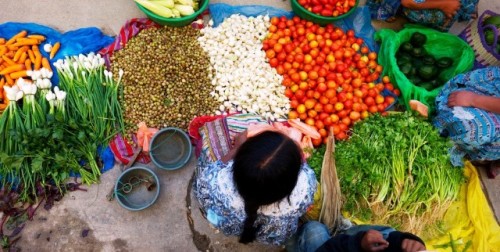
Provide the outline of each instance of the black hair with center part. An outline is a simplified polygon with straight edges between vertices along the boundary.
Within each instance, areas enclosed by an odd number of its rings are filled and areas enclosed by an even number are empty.
[[[248,243],[253,241],[259,228],[254,225],[257,218],[257,211],[260,206],[268,205],[280,201],[291,194],[297,182],[302,160],[301,151],[298,145],[290,138],[280,133],[271,131],[265,131],[257,135],[249,138],[240,146],[235,155],[233,165],[233,178],[238,191],[244,200],[245,206],[246,218],[243,231],[240,237],[240,243]]]

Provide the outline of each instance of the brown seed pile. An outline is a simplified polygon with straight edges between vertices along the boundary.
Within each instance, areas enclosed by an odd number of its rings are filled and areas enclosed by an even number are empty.
[[[214,90],[210,78],[211,74],[209,57],[200,46],[197,39],[200,35],[199,30],[188,27],[177,28],[165,26],[161,28],[151,28],[142,31],[129,41],[124,48],[116,52],[111,59],[112,63],[112,73],[117,77],[119,69],[123,69],[124,73],[122,81],[123,87],[121,100],[124,111],[124,119],[128,133],[136,132],[138,122],[144,121],[148,127],[162,128],[167,127],[176,127],[186,130],[191,120],[197,115],[211,115],[220,104],[209,94]]]

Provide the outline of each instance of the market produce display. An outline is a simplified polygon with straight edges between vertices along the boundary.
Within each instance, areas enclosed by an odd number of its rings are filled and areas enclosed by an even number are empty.
[[[328,127],[333,127],[336,139],[346,139],[349,127],[356,122],[369,116],[369,113],[382,112],[396,100],[393,96],[383,96],[382,92],[385,88],[398,94],[387,77],[383,78],[383,83],[374,84],[380,76],[383,67],[376,63],[377,54],[364,47],[362,39],[356,38],[352,30],[345,32],[341,29],[332,25],[320,26],[296,17],[292,19],[273,17],[269,29],[269,33],[262,47],[270,64],[283,78],[282,85],[286,87],[285,94],[290,100],[291,109],[288,115],[290,119],[299,118],[319,131],[323,138],[312,141],[316,147],[326,141]]]
[[[133,0],[138,4],[149,10],[154,13],[162,17],[169,18],[175,18],[187,16],[192,15],[199,7],[199,0]]]
[[[444,57],[436,58],[425,51],[424,46],[427,40],[427,36],[419,32],[414,32],[411,36],[409,41],[407,41],[401,44],[396,55],[398,65],[402,73],[414,84],[430,91],[443,85],[447,81],[445,80],[439,79],[440,72],[443,71],[452,66],[454,61],[449,57]]]
[[[189,27],[178,28],[165,26],[166,27],[145,29],[129,41],[124,48],[114,53],[112,59],[112,71],[116,77],[121,68],[123,72],[123,92],[120,96],[126,130],[129,134],[136,132],[138,123],[144,121],[148,127],[161,128],[168,126],[187,130],[190,121],[196,116],[211,114],[219,107],[220,103],[209,94],[214,90],[211,80],[210,59],[200,46],[197,40],[200,35],[200,31]]]
[[[285,119],[290,106],[287,98],[284,94],[285,88],[281,85],[283,78],[272,68],[266,62],[265,52],[261,50],[262,46],[262,41],[266,36],[270,21],[269,17],[261,16],[255,17],[247,17],[239,15],[233,15],[228,18],[218,27],[208,27],[201,30],[202,35],[199,39],[200,45],[209,56],[214,72],[212,79],[214,90],[211,95],[221,103],[219,111],[213,111],[219,114],[226,112],[233,113],[237,112],[248,113],[256,113],[272,120]]]
[[[18,79],[28,77],[28,71],[33,70],[39,70],[42,68],[52,71],[48,59],[42,56],[39,46],[45,41],[45,37],[37,34],[29,34],[24,30],[9,38],[0,38],[0,112],[7,107],[9,100],[4,91],[4,85],[13,86]],[[60,43],[58,42],[52,46],[48,43],[43,46],[44,50],[49,54],[50,60],[54,57],[60,47]]]
[[[369,223],[387,224],[391,226],[427,237],[431,237],[439,231],[439,222],[451,203],[457,198],[461,184],[464,182],[462,169],[453,168],[449,160],[448,148],[452,145],[449,140],[440,137],[436,129],[428,122],[409,112],[393,112],[389,116],[373,115],[364,121],[354,125],[351,138],[346,141],[338,142],[335,151],[336,161],[342,194],[345,199],[343,211],[347,212],[354,218]],[[312,161],[323,155],[320,151],[313,153]],[[315,161],[310,164],[316,172],[319,162]]]
[[[409,25],[397,33],[388,29],[379,30],[374,37],[382,42],[378,51],[370,51],[371,41],[361,28],[343,29],[332,24],[331,20],[338,20],[356,11],[357,0],[292,0],[292,8],[299,17],[306,13],[315,17],[304,20],[281,9],[279,13],[290,17],[264,16],[262,9],[248,6],[220,15],[227,6],[213,11],[214,19],[204,24],[198,15],[207,8],[208,0],[133,0],[151,20],[143,19],[124,28],[110,50],[109,67],[100,54],[76,55],[52,62],[66,54],[66,41],[23,31],[9,38],[0,38],[0,201],[0,210],[4,213],[0,229],[0,234],[5,243],[2,227],[7,218],[25,211],[30,219],[43,200],[49,207],[67,191],[79,189],[79,183],[68,183],[68,179],[75,176],[83,183],[89,185],[99,181],[103,165],[99,156],[113,138],[121,143],[147,142],[138,130],[140,124],[144,129],[174,127],[187,130],[191,123],[191,135],[195,140],[200,126],[207,121],[237,113],[254,113],[272,122],[279,121],[307,135],[301,142],[305,158],[315,173],[320,186],[315,195],[314,205],[306,215],[310,219],[319,220],[334,230],[343,216],[354,222],[386,225],[430,239],[444,234],[441,224],[445,213],[456,200],[464,180],[463,169],[452,168],[448,151],[452,144],[447,138],[441,137],[433,126],[414,112],[400,112],[402,106],[395,106],[399,97],[402,105],[424,111],[432,116],[434,100],[442,85],[455,76],[472,68],[474,51],[456,36],[421,27]],[[492,15],[479,22],[485,30],[483,39],[500,53],[500,16]],[[189,26],[181,27],[196,18],[199,29]],[[50,83],[55,73],[60,83]]]

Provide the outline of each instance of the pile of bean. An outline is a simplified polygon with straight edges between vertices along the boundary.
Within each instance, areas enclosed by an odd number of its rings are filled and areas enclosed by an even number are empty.
[[[143,121],[150,127],[160,128],[167,127],[176,127],[187,130],[190,121],[196,116],[213,114],[220,104],[210,94],[214,88],[211,82],[211,76],[210,59],[200,46],[197,39],[200,35],[200,31],[189,27],[178,28],[165,26],[161,28],[151,28],[142,31],[129,41],[124,48],[116,52],[111,59],[114,76],[118,76],[119,69],[123,69],[123,95],[121,100],[124,111],[125,124],[129,133],[134,132],[139,122]]]

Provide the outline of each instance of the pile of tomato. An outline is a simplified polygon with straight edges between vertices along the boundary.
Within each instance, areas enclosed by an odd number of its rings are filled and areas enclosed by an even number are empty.
[[[351,10],[356,4],[356,0],[297,0],[298,5],[299,4],[309,11],[318,15],[329,17],[336,17],[344,14]]]
[[[348,130],[353,123],[368,117],[370,113],[384,112],[396,99],[391,95],[383,96],[383,90],[391,91],[398,97],[401,91],[394,88],[387,76],[382,78],[382,82],[376,83],[382,71],[382,66],[377,64],[377,54],[368,50],[361,38],[356,38],[353,30],[345,32],[341,29],[332,25],[322,27],[296,17],[292,19],[272,17],[268,36],[263,42],[263,47],[270,64],[278,73],[284,77],[282,84],[286,87],[285,94],[290,100],[291,109],[288,115],[290,119],[299,118],[307,124],[315,127],[323,138],[312,141],[315,146],[321,145],[326,139],[329,129],[333,129],[336,139],[342,140],[348,138]]]

